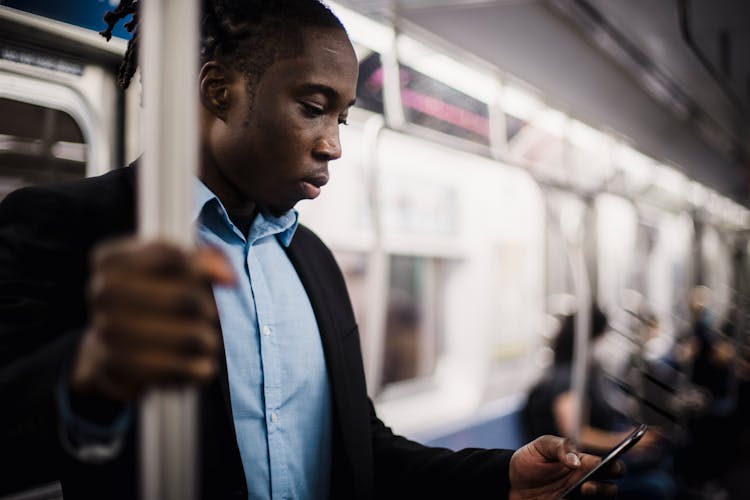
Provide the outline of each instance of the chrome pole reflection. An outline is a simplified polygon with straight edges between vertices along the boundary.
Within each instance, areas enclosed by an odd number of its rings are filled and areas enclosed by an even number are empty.
[[[198,152],[197,117],[198,27],[199,4],[197,0],[162,0],[140,2],[141,13],[142,41],[140,53],[144,96],[143,131],[144,156],[139,172],[139,237],[166,240],[187,247],[194,243],[194,234],[189,217],[192,191],[192,178],[197,169]],[[141,405],[140,420],[141,497],[145,500],[195,500],[197,487],[197,393],[193,387],[179,390],[155,390],[146,395]]]

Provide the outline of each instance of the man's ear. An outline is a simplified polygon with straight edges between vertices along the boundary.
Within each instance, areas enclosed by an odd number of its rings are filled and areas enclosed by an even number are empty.
[[[206,109],[220,119],[224,120],[230,105],[231,100],[229,75],[226,67],[216,61],[208,61],[202,66],[199,76],[199,89],[201,102]]]

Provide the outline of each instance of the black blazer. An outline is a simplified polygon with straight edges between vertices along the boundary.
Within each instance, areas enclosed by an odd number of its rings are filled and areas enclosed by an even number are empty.
[[[8,195],[0,206],[0,420],[0,493],[60,479],[66,500],[78,498],[137,498],[137,421],[128,435],[123,451],[112,461],[98,465],[79,462],[62,449],[54,393],[62,373],[70,366],[87,319],[85,296],[89,254],[96,243],[133,233],[135,216],[135,168],[131,166],[94,178],[54,186],[24,188]],[[332,387],[333,412],[332,497],[342,499],[399,498],[501,498],[507,496],[510,451],[470,449],[457,452],[423,446],[395,435],[379,420],[367,396],[357,327],[341,272],[328,248],[308,229],[300,225],[287,252],[307,292],[318,323]],[[201,488],[205,499],[247,498],[243,469],[234,432],[225,365],[215,382],[201,390]]]

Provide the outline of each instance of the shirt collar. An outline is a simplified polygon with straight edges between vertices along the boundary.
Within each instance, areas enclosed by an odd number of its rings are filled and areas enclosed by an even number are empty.
[[[221,206],[221,203],[211,190],[199,179],[195,177],[193,202],[192,213],[192,221],[196,223],[201,214],[205,205],[215,199]]]
[[[251,225],[249,241],[252,242],[269,235],[277,235],[280,242],[285,248],[289,246],[299,224],[298,213],[295,209],[291,209],[279,216],[274,216],[268,213],[259,213]],[[213,205],[218,206],[226,223],[232,225],[223,205],[218,198],[200,179],[195,178],[194,201],[192,212],[192,222],[197,222],[206,206]]]

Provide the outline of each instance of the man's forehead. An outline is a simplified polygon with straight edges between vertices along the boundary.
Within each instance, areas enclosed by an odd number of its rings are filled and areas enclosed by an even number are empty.
[[[326,55],[340,57],[352,57],[356,59],[353,47],[345,31],[341,30],[326,28],[309,28],[304,30],[302,34],[305,49],[304,52],[313,55]]]
[[[322,51],[327,53],[331,55],[337,55],[342,51],[341,47],[333,47],[323,44],[320,47]]]
[[[326,83],[337,82],[344,84],[350,81],[356,82],[358,71],[358,66],[356,59],[352,61],[347,58],[343,58],[336,54],[330,54],[330,57],[298,57],[280,61],[275,66],[279,74],[289,81],[300,85],[312,83]]]
[[[352,47],[345,34],[341,31],[339,37],[326,36],[317,37],[308,39],[309,43],[306,43],[304,52],[292,58],[280,60],[269,69],[293,85],[313,89],[317,87],[329,87],[335,90],[337,94],[353,93],[358,74],[358,63]]]

